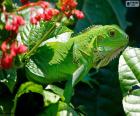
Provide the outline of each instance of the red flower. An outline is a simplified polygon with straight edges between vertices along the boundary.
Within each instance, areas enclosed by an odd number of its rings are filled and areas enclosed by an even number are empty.
[[[4,52],[2,55],[2,57],[0,61],[1,63],[1,67],[5,69],[7,69],[11,68],[13,61],[13,56],[9,54]]]
[[[78,10],[74,10],[74,13],[77,18],[80,19],[84,18],[84,16],[83,12]]]
[[[68,18],[73,15],[74,15],[79,19],[85,18],[84,17],[84,16],[83,12],[82,12],[78,10],[76,10],[76,7],[78,3],[74,0],[61,0],[61,7],[60,7],[62,11]]]
[[[25,23],[24,19],[20,16],[16,16],[15,20],[16,24],[22,25],[26,24]]]
[[[51,19],[53,15],[52,9],[46,9],[44,12],[45,16],[44,14],[45,17],[43,18],[47,21],[51,20]]]
[[[33,24],[37,24],[38,20],[34,17],[32,15],[30,18],[30,22]]]
[[[52,17],[59,14],[59,11],[57,9],[51,8],[46,8],[48,9],[43,9],[43,13],[42,13],[38,11],[37,11],[35,16],[31,16],[33,15],[31,13],[30,21],[32,24],[36,24],[41,20],[43,20],[48,21],[52,19]]]
[[[5,29],[8,31],[12,30],[13,26],[11,24],[7,23],[6,22]]]
[[[52,9],[53,15],[54,16],[59,14],[60,13],[59,10],[55,9]]]
[[[7,50],[7,41],[4,41],[1,46],[1,50],[4,52],[8,51]]]
[[[17,48],[16,50],[16,54],[21,54],[26,52],[27,51],[27,47],[24,45],[20,44]]]
[[[27,47],[26,46],[21,44],[16,41],[15,41],[10,44],[8,42],[9,38],[8,40],[4,41],[1,46],[2,54],[2,58],[0,59],[0,63],[1,67],[7,69],[11,67],[13,62],[14,57],[19,54],[25,53],[27,51]]]
[[[48,2],[44,1],[40,1],[38,2],[40,6],[44,9],[49,7],[50,5]]]
[[[18,41],[14,41],[11,45],[10,48],[11,54],[13,54],[14,57],[14,52],[17,56],[17,54],[21,54],[26,52],[27,51],[27,47],[26,46],[22,44],[17,42]],[[12,53],[12,52],[13,52],[13,53]]]
[[[7,31],[13,31],[17,33],[19,28],[19,26],[26,24],[25,23],[24,19],[20,16],[17,16],[13,15],[12,17],[12,21],[11,24],[8,20],[6,23],[5,28]]]
[[[71,10],[76,8],[77,4],[78,3],[74,0],[61,0],[61,9],[62,11],[66,11]]]
[[[34,18],[38,21],[44,18],[44,14],[41,14],[39,11],[36,16]]]
[[[76,7],[78,3],[76,1],[72,0],[71,0],[70,7],[72,8],[76,8]]]

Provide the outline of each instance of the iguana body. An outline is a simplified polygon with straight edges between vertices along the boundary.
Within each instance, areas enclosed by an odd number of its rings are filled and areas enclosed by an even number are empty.
[[[27,71],[27,77],[33,81],[43,84],[49,83],[56,82],[69,79],[73,77],[75,72],[76,73],[81,72],[80,74],[75,74],[80,76],[80,79],[84,77],[92,67],[97,68],[97,69],[104,66],[108,64],[110,60],[111,60],[116,56],[124,49],[128,42],[127,35],[118,27],[114,25],[109,26],[109,25],[105,26],[100,26],[92,27],[84,32],[72,38],[71,38],[66,42],[49,42],[44,46],[40,47],[35,55],[32,56],[32,61],[28,64],[26,69]],[[35,65],[35,63],[37,65],[37,69]],[[43,53],[43,58],[42,56]]]

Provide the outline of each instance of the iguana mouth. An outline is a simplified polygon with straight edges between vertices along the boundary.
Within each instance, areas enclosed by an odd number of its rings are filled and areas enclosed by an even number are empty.
[[[120,53],[120,52],[124,50],[125,47],[123,46],[124,47],[120,47],[114,50],[109,52],[109,53],[104,56],[100,57],[101,58],[97,57],[99,58],[97,62],[96,63],[96,68],[98,68],[102,67],[106,65],[111,61],[117,57]]]

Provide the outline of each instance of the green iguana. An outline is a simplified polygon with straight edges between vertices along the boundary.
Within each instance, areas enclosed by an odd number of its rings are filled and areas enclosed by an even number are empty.
[[[29,79],[38,83],[44,84],[61,81],[70,79],[72,78],[73,85],[74,85],[82,79],[89,71],[92,67],[96,68],[97,69],[101,67],[105,66],[114,58],[125,48],[128,43],[128,37],[126,33],[121,30],[118,26],[114,25],[109,25],[103,26],[99,25],[101,26],[95,26],[90,28],[76,36],[69,39],[68,41],[64,42],[48,42],[43,46],[39,48],[35,55],[32,56],[30,61],[27,65],[26,68],[26,72],[27,76]]]

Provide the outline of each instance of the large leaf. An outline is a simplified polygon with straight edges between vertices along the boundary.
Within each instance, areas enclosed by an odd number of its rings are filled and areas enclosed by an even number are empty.
[[[43,91],[44,97],[45,95],[44,100],[45,106],[47,106],[51,104],[57,103],[60,98],[60,96],[48,91]]]
[[[0,82],[5,84],[9,89],[12,93],[14,88],[14,87],[16,83],[17,77],[16,69],[9,69],[7,70],[0,70]]]
[[[52,76],[55,78],[49,77],[48,78],[48,74],[47,70],[48,66],[50,68],[51,66],[47,63],[50,62],[55,63],[53,62],[57,63],[59,60],[63,60],[61,55],[58,53],[62,51],[63,48],[63,54],[63,55],[67,55],[67,58],[69,54],[66,53],[69,51],[64,51],[66,48],[62,42],[68,41],[67,40],[71,37],[68,35],[71,35],[71,31],[70,33],[65,33],[61,34],[54,39],[53,38],[48,40],[47,42],[58,43],[55,47],[57,48],[53,51],[51,51],[49,47],[48,48],[47,43],[42,46],[38,48],[38,50],[35,55],[33,55],[28,63],[27,62],[26,69],[26,74],[28,79],[35,82],[43,84],[59,81],[64,80],[63,78],[56,77]],[[56,42],[57,40],[61,42]]]
[[[44,37],[44,36],[47,32],[54,24],[55,23],[50,23],[42,22],[37,25],[30,25],[32,24],[27,25],[24,29],[23,27],[23,31],[21,31],[19,37],[18,35],[18,39],[21,39],[24,44],[28,45],[28,49],[29,47],[31,49],[37,42],[38,41]],[[48,39],[47,37],[46,39]]]
[[[34,45],[36,45],[42,38],[46,38],[43,40],[45,41],[50,38],[56,36],[60,35],[61,34],[66,32],[70,32],[71,33],[72,31],[66,27],[61,25],[60,26],[56,26],[56,28],[54,28],[52,32],[49,32],[50,28],[54,26],[56,24],[53,22],[42,22],[44,21],[41,22],[37,25],[33,25],[29,24],[24,27],[21,29],[17,39],[20,41],[21,41],[26,45],[27,45],[30,50]]]
[[[14,101],[14,106],[12,110],[13,115],[14,114],[17,106],[17,102],[18,100],[23,94],[33,92],[41,94],[43,94],[43,87],[42,86],[31,82],[27,82],[27,83],[22,84],[20,88],[19,89],[19,90],[16,95]]]
[[[23,83],[20,87],[15,97],[14,102],[14,106],[12,110],[12,113],[16,113],[17,116],[20,113],[24,114],[29,113],[29,114],[31,113],[35,114],[35,113],[40,111],[33,111],[35,112],[31,111],[37,106],[39,108],[38,110],[44,107],[48,107],[49,105],[58,103],[59,99],[60,101],[60,96],[56,94],[55,93],[48,90],[49,89],[43,90],[43,87],[40,85],[36,84],[32,82],[25,82],[27,83]],[[29,105],[31,106],[28,106],[28,99],[30,103]],[[55,88],[56,91],[56,87],[54,87],[53,87],[53,91],[54,89]],[[33,108],[31,107],[32,105],[33,107]],[[27,109],[29,108],[30,110]],[[58,90],[58,87],[57,88]],[[37,101],[34,101],[35,100]]]
[[[74,109],[72,107],[65,103],[60,101],[61,102],[56,103],[58,104],[53,104],[48,107],[45,107],[43,111],[38,115],[40,116],[79,116],[76,112],[75,110],[74,112]]]
[[[54,85],[46,85],[48,86],[44,89],[49,90],[50,90],[55,93],[61,97],[61,98],[63,102],[64,98],[63,94],[64,90]]]
[[[127,48],[123,53],[120,58],[119,63],[119,77],[122,91],[123,95],[123,106],[125,111],[128,116],[140,115],[140,50],[139,48],[127,47]]]
[[[82,9],[85,14],[85,18],[81,20],[80,20],[77,22],[75,30],[78,31],[79,31],[84,28],[94,24],[104,25],[107,24],[116,24],[120,25],[124,30],[127,26],[127,23],[125,18],[126,10],[122,3],[121,4],[121,0],[114,0],[116,1],[108,0],[84,0],[83,7]]]

